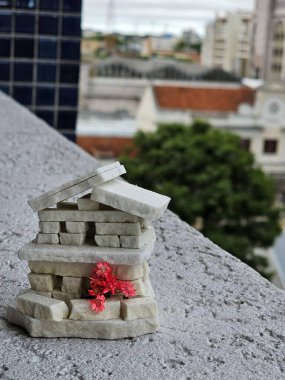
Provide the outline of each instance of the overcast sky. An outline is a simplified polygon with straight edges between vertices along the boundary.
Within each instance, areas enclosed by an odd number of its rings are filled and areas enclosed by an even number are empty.
[[[83,29],[89,28],[100,31],[109,32],[119,32],[135,34],[143,34],[147,33],[151,34],[166,33],[180,34],[183,30],[191,28],[195,30],[200,34],[204,34],[205,24],[213,19],[218,12],[223,11],[248,10],[253,10],[255,0],[83,0]]]

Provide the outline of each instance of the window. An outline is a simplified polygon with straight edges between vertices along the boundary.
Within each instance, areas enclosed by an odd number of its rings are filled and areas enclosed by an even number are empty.
[[[2,38],[0,38],[0,57],[10,57],[10,39]]]
[[[15,57],[28,58],[33,58],[34,54],[34,43],[33,39],[22,39],[16,38],[15,41]]]
[[[250,149],[251,142],[250,139],[245,138],[240,140],[240,145],[242,149],[249,151]]]
[[[79,69],[78,65],[66,64],[62,64],[60,67],[60,81],[64,83],[78,83],[79,75]]]
[[[58,114],[58,121],[57,125],[58,129],[70,129],[74,130],[75,128],[76,122],[77,112],[71,111],[59,111]]]
[[[24,105],[31,105],[32,101],[32,87],[28,86],[14,86],[13,95],[14,98],[19,102]]]
[[[17,8],[28,9],[34,9],[35,7],[36,0],[16,0],[16,6]]]
[[[60,88],[59,99],[59,105],[62,106],[71,106],[76,107],[77,105],[78,96],[78,92],[77,88]]]
[[[63,0],[63,8],[65,11],[72,12],[81,12],[81,0]]]
[[[47,123],[52,126],[53,126],[54,122],[53,124],[53,119],[54,113],[51,111],[41,110],[37,110],[36,113],[36,115],[42,119]]]
[[[38,64],[37,75],[37,80],[40,82],[54,82],[56,79],[56,66],[53,64],[46,64],[40,63]]]
[[[12,0],[0,0],[0,8],[11,8],[12,4]]]
[[[8,85],[0,84],[0,91],[2,91],[7,94],[9,95],[9,86]]]
[[[71,60],[77,60],[77,62],[80,58],[80,41],[62,41],[61,48],[61,57],[62,59]]]
[[[46,105],[46,106],[50,105],[54,105],[55,91],[54,87],[38,87],[37,89],[36,100],[36,104],[39,105]]]
[[[58,30],[58,16],[48,15],[41,15],[39,21],[39,33],[42,34],[49,35],[53,35],[57,34]]]
[[[45,10],[51,10],[55,11],[58,10],[59,6],[59,0],[40,0],[40,9]]]
[[[80,36],[81,34],[81,18],[79,17],[64,16],[62,22],[62,34],[68,36]]]
[[[24,33],[33,34],[34,32],[34,28],[35,20],[34,15],[24,14],[20,13],[22,14],[16,14],[15,19],[15,29],[16,33]]]
[[[55,59],[57,55],[57,43],[55,39],[41,39],[39,40],[38,51],[38,57],[40,58],[51,59]]]
[[[75,142],[76,142],[76,134],[73,132],[63,132],[62,134],[69,140]]]
[[[8,82],[9,81],[10,71],[10,64],[8,63],[2,63],[1,61],[0,66],[0,81],[4,81]]]
[[[4,13],[4,12],[0,14],[0,32],[11,32],[11,13],[9,12]]]
[[[33,64],[31,63],[26,63],[22,62],[20,63],[14,63],[14,81],[20,81],[31,82],[33,78]]]
[[[263,152],[266,154],[275,154],[277,151],[278,141],[275,139],[266,139],[265,141],[264,139],[264,143]]]

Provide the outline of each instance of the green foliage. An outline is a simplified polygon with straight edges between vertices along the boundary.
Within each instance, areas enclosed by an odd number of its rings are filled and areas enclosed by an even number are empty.
[[[270,277],[267,259],[253,254],[254,248],[263,247],[270,247],[280,232],[279,222],[280,210],[274,207],[275,195],[274,181],[259,168],[255,166],[253,155],[240,147],[240,140],[238,136],[212,128],[207,122],[197,121],[191,126],[186,127],[178,124],[160,125],[155,133],[138,132],[134,138],[136,157],[125,156],[120,158],[127,170],[127,179],[134,183],[167,195],[171,197],[170,208],[185,221],[191,224],[202,218],[203,223],[202,232],[217,244],[254,268],[266,277]]]
[[[187,48],[187,44],[182,40],[178,41],[174,47],[174,51],[183,51]]]

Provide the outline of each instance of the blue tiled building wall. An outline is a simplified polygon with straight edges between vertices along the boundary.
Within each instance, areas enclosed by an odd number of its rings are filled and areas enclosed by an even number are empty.
[[[27,107],[53,127],[59,130],[69,138],[74,139],[77,113],[80,54],[81,22],[81,0],[0,0],[0,89]]]

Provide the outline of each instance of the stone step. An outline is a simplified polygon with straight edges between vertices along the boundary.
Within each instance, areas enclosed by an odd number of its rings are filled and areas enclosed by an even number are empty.
[[[7,306],[7,317],[8,321],[25,329],[26,329],[30,336],[35,337],[57,338],[62,337],[92,338],[99,339],[118,339],[135,337],[150,333],[153,333],[158,330],[159,326],[158,318],[156,317],[142,319],[138,319],[130,321],[119,319],[115,319],[104,321],[75,321],[67,319],[61,321],[41,320],[36,319],[23,314],[13,305]]]
[[[111,264],[128,264],[126,265],[142,264],[147,260],[148,260],[154,249],[155,244],[155,240],[154,240],[139,249],[119,248],[113,248],[99,247],[91,245],[75,246],[53,245],[37,244],[33,241],[23,246],[18,253],[18,257],[23,260],[35,261],[73,262],[90,263],[95,263],[101,261],[107,261]]]

